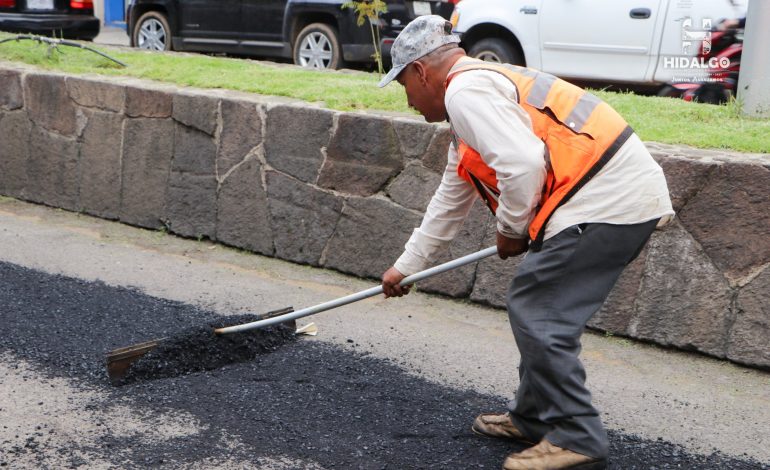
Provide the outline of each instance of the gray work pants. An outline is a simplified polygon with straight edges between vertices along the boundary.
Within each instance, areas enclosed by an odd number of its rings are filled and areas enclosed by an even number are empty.
[[[602,305],[625,266],[637,256],[654,230],[658,220],[632,225],[583,224],[570,227],[544,242],[541,251],[528,253],[519,265],[508,293],[507,304],[511,326],[521,357],[519,369],[520,384],[515,398],[509,406],[514,424],[535,443],[544,438],[554,445],[596,458],[605,458],[608,453],[608,439],[597,410],[592,406],[590,393],[585,386],[586,372],[578,357],[581,349],[580,337],[588,320]]]

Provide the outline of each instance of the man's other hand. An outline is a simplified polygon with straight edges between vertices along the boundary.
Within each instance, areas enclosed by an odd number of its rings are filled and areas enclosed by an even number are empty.
[[[498,256],[502,259],[506,259],[509,257],[518,255],[528,250],[528,238],[509,238],[498,231],[496,242],[498,250]]]
[[[409,293],[411,285],[405,286],[400,286],[399,283],[406,277],[394,267],[391,267],[382,275],[382,285],[384,294],[386,298],[393,297],[400,297]]]

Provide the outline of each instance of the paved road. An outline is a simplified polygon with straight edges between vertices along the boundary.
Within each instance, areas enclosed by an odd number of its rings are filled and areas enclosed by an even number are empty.
[[[505,316],[500,311],[418,293],[403,299],[373,299],[314,317],[320,336],[292,341],[251,361],[183,376],[140,382],[117,388],[108,385],[102,363],[105,350],[181,331],[234,313],[261,312],[290,305],[302,307],[370,286],[372,282],[244,253],[208,243],[188,240],[10,200],[0,200],[0,431],[0,462],[15,468],[65,467],[114,468],[161,466],[172,468],[498,468],[511,445],[474,436],[467,427],[476,412],[500,408],[515,386],[517,358]],[[704,357],[591,334],[585,336],[583,354],[598,405],[611,431],[613,454],[610,468],[770,468],[770,375]]]

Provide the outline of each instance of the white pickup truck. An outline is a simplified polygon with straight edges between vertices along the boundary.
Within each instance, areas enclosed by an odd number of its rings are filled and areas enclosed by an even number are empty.
[[[694,67],[688,59],[695,55],[703,41],[709,41],[711,27],[717,25],[720,20],[745,16],[748,0],[462,0],[456,6],[451,20],[469,55],[486,60],[525,65],[562,77],[580,80],[654,85],[671,81]]]

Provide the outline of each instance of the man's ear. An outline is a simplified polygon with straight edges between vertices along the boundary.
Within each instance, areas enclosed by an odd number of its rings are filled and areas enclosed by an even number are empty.
[[[425,86],[428,84],[428,72],[427,68],[423,63],[418,61],[414,61],[413,64],[416,74],[420,83]]]

